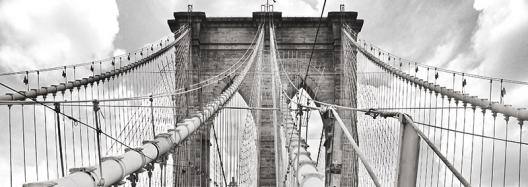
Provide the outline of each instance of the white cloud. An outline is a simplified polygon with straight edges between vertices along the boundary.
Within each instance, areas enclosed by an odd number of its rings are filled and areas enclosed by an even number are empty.
[[[522,65],[522,60],[526,60],[528,56],[525,51],[528,49],[528,42],[524,38],[528,38],[528,2],[521,0],[503,1],[492,1],[476,0],[474,6],[475,9],[481,11],[479,18],[479,26],[473,37],[473,48],[476,54],[484,59],[478,68],[473,72],[496,76],[515,79],[524,77],[522,72],[526,72],[528,67]]]
[[[93,0],[89,1],[73,0],[51,0],[47,1],[33,0],[1,0],[0,5],[0,72],[10,72],[80,63],[109,56],[114,52],[114,39],[119,30],[117,18],[119,14],[116,2],[107,0]],[[13,165],[13,186],[21,186],[24,178],[22,171],[23,167],[20,161],[22,156],[20,152],[14,150],[13,155],[14,160]],[[0,158],[1,163],[9,163],[9,154],[2,154]],[[8,179],[10,170],[6,169],[0,173],[1,179]],[[6,109],[3,109],[0,115],[1,122],[6,120]],[[44,164],[40,164],[40,181],[44,175]],[[36,181],[35,175],[29,172],[28,181]],[[9,180],[0,181],[0,186],[9,186]],[[33,163],[28,163],[27,170],[34,171]],[[13,132],[20,132],[20,126],[14,126]],[[7,141],[2,141],[0,147],[8,147]],[[13,145],[20,145],[20,140],[16,140]],[[18,124],[18,119],[13,119],[13,123]],[[5,164],[1,164],[2,168],[9,168]],[[27,154],[27,159],[32,159],[31,155]],[[9,139],[4,136],[2,140]]]
[[[28,0],[7,0],[0,3],[0,42],[0,65],[4,71],[12,71],[25,70],[29,68],[39,68],[78,63],[108,56],[113,50],[113,40],[119,29],[117,18],[119,14],[116,1],[98,0],[89,1],[71,0],[54,0],[50,1]]]
[[[433,54],[432,58],[427,61],[427,64],[434,66],[440,67],[443,63],[451,58],[456,46],[456,42],[451,41],[438,46],[435,50]]]
[[[307,4],[313,9],[317,9],[317,7],[318,1],[316,0],[302,0]]]
[[[113,52],[113,56],[117,56],[126,54],[126,50],[117,48],[117,50],[116,48]]]

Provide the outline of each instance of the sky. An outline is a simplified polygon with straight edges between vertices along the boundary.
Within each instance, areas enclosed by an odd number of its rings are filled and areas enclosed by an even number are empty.
[[[528,0],[518,0],[497,1],[489,0],[442,0],[431,1],[411,0],[371,0],[367,1],[351,0],[328,0],[325,11],[337,11],[340,4],[345,4],[346,11],[358,11],[358,18],[366,20],[359,36],[395,54],[423,63],[470,73],[527,81],[528,77],[522,75],[527,71],[528,47],[528,30]],[[252,11],[259,10],[264,1],[231,0],[227,1],[186,0],[157,0],[139,1],[119,0],[115,1],[99,0],[88,1],[72,0],[55,0],[42,2],[37,0],[1,0],[0,5],[0,72],[6,72],[85,62],[123,53],[140,47],[149,42],[170,34],[166,20],[172,18],[173,11],[187,11],[187,4],[193,4],[193,11],[205,11],[208,16],[250,16]],[[322,1],[313,0],[285,1],[277,0],[274,10],[283,12],[283,16],[318,16],[322,7]]]
[[[359,19],[365,20],[364,25],[359,37],[371,42],[392,53],[421,63],[464,72],[524,81],[528,80],[528,44],[528,0],[361,0],[328,0],[325,12],[339,10],[339,4],[345,4],[346,11],[357,11]],[[207,16],[250,16],[251,12],[260,10],[263,0],[232,0],[222,1],[200,0],[92,0],[88,1],[74,0],[0,0],[0,73],[87,62],[130,51],[162,37],[170,34],[167,22],[175,11],[187,11],[187,4],[193,4],[193,11],[205,11]],[[277,0],[273,10],[283,12],[283,16],[319,16],[323,4],[323,0]],[[511,93],[519,100],[528,102],[528,97],[523,97],[527,90],[518,90]]]

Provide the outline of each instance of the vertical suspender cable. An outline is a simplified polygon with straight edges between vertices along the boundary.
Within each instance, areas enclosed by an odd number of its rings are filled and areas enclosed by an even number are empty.
[[[46,164],[47,171],[46,175],[46,179],[49,180],[50,176],[49,156],[48,139],[48,133],[47,116],[47,111],[45,106],[43,106],[44,118],[44,126],[45,132],[44,136],[45,140],[45,146]],[[44,95],[43,98],[44,101],[46,101],[46,95]]]
[[[497,114],[496,112],[492,112],[493,120],[493,136],[492,142],[493,140],[492,148],[492,152],[491,175],[491,181],[490,185],[493,186],[494,176],[495,154],[495,149],[496,127],[496,120]]]
[[[23,164],[24,182],[28,181],[27,180],[27,176],[26,169],[27,171],[26,158],[26,149],[25,144],[26,146],[25,139],[25,126],[24,105],[21,105],[21,115],[22,135],[22,139],[23,159]]]
[[[71,132],[70,130],[72,137],[72,144],[73,162],[73,166],[74,168],[77,167],[76,164],[76,156],[75,133],[74,131],[75,121],[71,120],[71,128],[70,126]],[[73,101],[73,88],[71,88],[70,91],[70,101]],[[70,106],[70,115],[73,116],[73,106]],[[66,130],[65,128],[65,132],[66,134]]]
[[[521,185],[521,180],[522,162],[522,145],[523,135],[522,137],[523,129],[523,120],[518,119],[519,121],[519,153],[519,157],[518,164],[519,162],[518,171],[518,185],[519,187],[523,185]]]
[[[451,102],[452,98],[450,97],[447,98],[448,102],[448,106],[447,119],[447,126],[445,131],[447,131],[446,134],[447,134],[446,143],[446,158],[448,158],[449,150],[449,149],[450,131],[449,131],[451,124]],[[446,184],[447,176],[447,170],[444,170],[444,174],[443,183]]]
[[[440,126],[443,127],[444,111],[445,96],[443,95],[441,95],[441,101],[442,99],[441,105],[442,105],[441,109],[440,122]],[[436,186],[438,187],[438,186],[440,182],[440,176],[441,166],[442,165],[438,164],[437,171],[437,181]],[[443,131],[444,130],[440,129],[439,140],[440,138],[439,145],[439,149],[441,153],[442,147]]]
[[[218,156],[218,158],[220,162],[221,172],[223,173],[221,173],[223,177],[224,184],[227,186],[227,182],[225,174],[224,167],[221,154],[220,151],[220,149],[218,145],[218,139],[217,135],[215,131],[216,131],[214,127],[214,125],[212,125],[213,133],[214,137],[217,150]]]
[[[12,105],[8,105],[8,122],[9,140],[9,163],[10,175],[9,173],[10,179],[10,186],[12,187],[13,185],[13,162],[12,145],[12,126],[11,113]]]
[[[470,167],[469,182],[472,183],[472,175],[473,169],[474,151],[474,140],[475,136],[472,136],[471,149],[471,153],[470,151],[471,156],[470,163]],[[475,134],[475,120],[476,106],[472,105],[472,134]]]
[[[482,185],[482,178],[483,170],[482,172],[483,166],[483,162],[484,144],[484,136],[485,128],[484,130],[485,122],[486,110],[484,107],[482,110],[483,115],[482,116],[482,121],[481,134],[483,137],[481,139],[481,145],[480,162],[479,179],[479,187]]]
[[[509,125],[508,127],[509,121],[509,116],[505,116],[505,142],[504,155],[503,172],[503,182],[502,186],[506,186],[506,175],[507,169],[506,171],[507,163],[507,159],[508,141],[508,131]],[[520,144],[523,142],[519,142]]]
[[[65,176],[64,169],[65,171],[64,165],[64,161],[63,157],[62,146],[60,122],[60,103],[56,102],[58,103],[53,104],[55,105],[56,118],[57,130],[58,148],[60,159],[60,164],[61,176],[63,177]]]
[[[36,180],[38,181],[39,179],[39,175],[38,154],[37,138],[37,134],[36,117],[36,105],[33,105],[33,120],[34,140],[35,162]]]
[[[452,159],[453,166],[457,167],[456,166],[456,162],[455,162],[457,142],[457,137],[458,133],[454,132],[453,131],[454,136],[453,147],[453,153],[452,151],[453,157],[453,161]],[[458,112],[459,100],[455,99],[455,116],[454,121],[455,119],[454,126],[454,130],[457,130],[458,128]],[[451,186],[453,186],[454,182],[454,176],[451,176]],[[461,172],[463,172],[463,169],[461,169]]]
[[[467,132],[466,129],[466,118],[467,112],[466,114],[467,108],[467,102],[463,101],[463,123],[462,132],[465,132],[462,135],[462,141],[461,158],[461,173],[463,176],[464,166],[464,159],[465,141],[465,133]],[[472,147],[471,148],[472,150]]]

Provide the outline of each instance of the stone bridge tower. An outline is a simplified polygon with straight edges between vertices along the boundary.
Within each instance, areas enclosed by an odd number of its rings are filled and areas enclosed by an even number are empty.
[[[174,12],[174,19],[167,20],[171,31],[175,31],[180,25],[191,22],[192,28],[192,56],[194,81],[197,82],[217,74],[237,61],[250,45],[253,38],[257,31],[259,23],[272,21],[275,26],[277,42],[280,58],[296,84],[302,85],[312,97],[320,101],[354,107],[356,106],[355,85],[345,85],[343,80],[341,40],[341,27],[343,23],[350,25],[355,32],[360,32],[364,21],[357,18],[357,12],[342,12],[330,12],[322,21],[312,60],[312,67],[307,81],[303,84],[302,81],[315,37],[316,30],[319,23],[319,17],[282,17],[281,12],[253,12],[252,17],[207,17],[205,12]],[[327,186],[357,186],[357,160],[352,151],[351,146],[347,144],[338,128],[333,128],[333,120],[323,120],[326,131],[325,145],[327,149],[326,156],[326,180]],[[274,137],[270,111],[261,111],[256,118],[259,134],[259,186],[276,186],[274,146]],[[271,94],[271,73],[268,59],[269,51],[269,33],[266,33],[265,38],[266,44],[264,50],[263,73],[260,107],[272,107]],[[357,139],[357,133],[355,127],[355,114],[350,112],[341,116]],[[204,103],[213,96],[214,90],[203,90],[199,98],[195,98],[200,102]],[[246,100],[250,91],[249,85],[244,85],[239,92]],[[295,94],[294,90],[289,90],[290,97]],[[323,119],[332,117],[323,114]],[[288,80],[282,80],[285,84]]]

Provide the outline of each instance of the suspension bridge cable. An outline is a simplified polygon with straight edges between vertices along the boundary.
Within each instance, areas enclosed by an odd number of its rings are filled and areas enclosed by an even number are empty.
[[[80,121],[76,118],[72,116],[68,115],[49,106],[36,100],[36,98],[25,97],[28,99],[32,100],[37,103],[51,110],[56,111],[57,115],[61,115],[65,118],[62,119],[66,118],[84,126],[95,131],[99,131],[97,129],[91,126],[84,122]],[[106,137],[107,137],[116,142],[128,148],[133,148],[126,144],[112,137],[108,134],[104,132],[101,131],[100,133]],[[22,92],[17,91],[14,89],[0,82],[0,85],[12,91],[16,92],[21,95],[25,96],[26,95]],[[142,156],[149,157],[140,152],[137,153],[144,155]],[[154,158],[149,158],[152,159]]]
[[[0,76],[16,75],[20,74],[37,73],[41,73],[49,71],[65,69],[92,65],[95,61],[106,62],[111,62],[111,60],[115,60],[118,56],[119,58],[128,56],[132,53],[140,52],[141,51],[149,47],[147,43],[146,47],[141,48],[133,50],[126,54],[110,57],[89,62],[60,66],[53,67],[49,68],[38,69],[34,70],[30,70],[13,72],[0,73]],[[181,27],[173,33],[158,40],[162,43],[164,41],[170,41],[171,38],[173,38],[178,35],[185,31],[188,27]]]
[[[187,133],[181,136],[177,136],[174,143],[178,144],[177,143],[188,138],[190,134],[194,132],[201,124],[203,119],[208,119],[213,112],[218,110],[220,106],[217,104],[223,105],[227,100],[227,96],[232,96],[241,84],[245,77],[252,64],[253,63],[248,63],[244,69],[239,76],[237,76],[229,88],[223,91],[221,96],[217,97],[216,100],[211,102],[212,105],[207,106],[205,110],[198,114],[199,116],[194,117],[189,120],[184,122],[183,125],[178,127],[177,130],[182,130],[182,128],[188,129]],[[161,148],[164,152],[168,151],[170,145],[172,145],[167,137],[155,138],[163,142],[163,144],[159,144],[159,147],[158,154]],[[262,29],[258,29],[260,30],[258,43],[257,45],[259,50],[261,52],[263,43],[262,41],[263,35]],[[131,172],[133,172],[134,168],[127,168],[129,169],[124,173],[128,175]],[[253,62],[257,53],[253,52],[252,56],[250,61]],[[82,174],[82,173],[77,175],[70,175],[66,177],[73,179],[77,176]],[[146,143],[148,144],[143,146],[155,146],[151,143]],[[57,182],[68,182],[59,179]],[[147,161],[149,162],[153,160],[151,157]],[[125,154],[125,157],[130,156],[130,155]],[[112,183],[116,181],[108,181]],[[147,158],[146,156],[142,158]]]
[[[517,118],[521,120],[528,119],[528,112],[521,110],[516,110],[515,108],[509,107],[499,103],[492,103],[490,99],[489,101],[482,100],[476,97],[472,97],[468,95],[464,95],[453,90],[444,88],[437,85],[433,85],[426,82],[400,70],[394,68],[377,58],[362,47],[353,40],[351,35],[347,32],[345,32],[345,37],[353,44],[358,48],[360,52],[373,62],[382,68],[389,71],[397,76],[409,81],[413,83],[424,87],[428,89],[449,97],[455,99],[467,102],[473,105],[476,105],[482,108],[488,108],[493,111]],[[469,76],[466,73],[465,76]],[[491,83],[494,80],[490,80]],[[492,86],[490,85],[490,91]]]
[[[271,52],[274,64],[272,64],[274,80],[276,79],[275,83],[279,84],[279,94],[282,95],[284,91],[283,86],[280,80],[279,67],[277,63],[277,56],[276,42],[274,38],[274,32],[273,27],[270,27],[270,41],[271,45],[270,47],[273,51]],[[299,128],[293,128],[285,135],[288,136],[291,132],[291,136],[287,137],[286,136],[287,144],[289,144],[285,147],[290,147],[293,143],[292,139],[295,133],[297,133],[299,138],[297,142],[297,153],[300,153],[302,136],[299,134],[301,133],[300,129],[302,125],[301,122],[304,118],[297,116],[299,120]],[[289,172],[293,165],[293,161],[291,157],[289,157],[285,175],[283,182],[285,186],[288,179],[288,174],[293,176],[293,172]],[[281,105],[282,116],[286,116],[282,119],[284,120],[288,119],[287,115],[291,115],[284,111],[282,111],[284,106]],[[297,114],[301,114],[303,112],[302,108],[295,110]],[[299,164],[300,155],[297,155],[297,159],[296,163]],[[282,173],[279,169],[276,177],[280,177],[277,175]],[[297,97],[299,98],[303,97],[302,93],[298,93],[301,94]],[[289,122],[285,122],[285,124],[290,124]],[[279,158],[278,160],[276,156],[276,162],[278,162]],[[279,96],[282,100],[283,96]],[[300,171],[295,171],[296,173]],[[293,184],[293,182],[295,181],[291,180]],[[276,155],[279,152],[277,151]],[[292,111],[291,109],[290,107],[290,111]],[[308,116],[307,122],[309,118]],[[294,177],[289,177],[292,178]]]
[[[460,134],[469,135],[477,137],[484,138],[492,140],[495,140],[503,142],[519,144],[524,145],[528,145],[528,143],[519,141],[511,140],[501,138],[493,137],[495,136],[490,136],[479,134],[467,132],[454,129],[446,128],[428,124],[420,122],[414,122],[414,123],[425,126],[437,129],[443,130]]]
[[[183,88],[177,89],[181,91],[179,92],[165,93],[155,94],[151,94],[143,96],[129,97],[125,98],[107,99],[102,99],[98,101],[102,102],[125,101],[128,100],[145,100],[150,99],[151,95],[156,98],[161,97],[180,95],[192,92],[201,89],[205,86],[208,86],[214,84],[215,82],[225,78],[231,75],[237,70],[239,70],[242,66],[241,62],[247,61],[245,59],[249,58],[250,57],[246,55],[249,50],[248,48],[244,54],[242,58],[241,58],[233,65],[223,72],[216,76],[214,76],[210,78],[199,83],[197,83],[190,86],[192,87],[196,86],[200,86],[201,87],[194,88],[187,90],[183,90]],[[92,100],[79,100],[77,101],[71,100],[69,101],[63,101],[60,103],[65,103],[86,102],[92,102]],[[223,74],[225,74],[224,76],[219,78],[215,80],[212,80],[213,78],[218,77]],[[0,103],[6,103],[9,101],[0,101]]]
[[[453,73],[459,75],[464,75],[468,77],[476,78],[486,80],[493,80],[498,81],[503,80],[504,82],[523,85],[528,85],[528,82],[524,81],[514,80],[495,77],[485,76],[474,74],[467,73],[451,70],[445,68],[437,67],[425,64],[415,62],[418,66],[426,68],[437,69],[438,71],[452,74]],[[396,59],[397,58],[407,62],[413,62],[413,60],[405,59],[407,58],[400,57],[382,49],[382,48],[378,47],[372,43],[369,42],[363,39],[358,39],[359,40],[358,42],[365,44],[363,45],[368,45],[377,50],[377,51],[381,51],[383,53],[387,54],[394,59]]]
[[[328,1],[324,0],[323,5],[319,19],[318,24],[316,31],[316,33],[314,41],[312,45],[312,49],[310,55],[308,63],[308,65],[306,68],[306,70],[305,75],[303,79],[304,83],[306,83],[306,79],[307,79],[311,63],[313,56],[314,50],[315,52],[315,46],[318,38],[320,27],[322,23],[323,16],[326,4],[326,2]]]
[[[169,45],[162,48],[156,52],[140,60],[123,67],[119,68],[118,71],[110,71],[105,73],[101,73],[97,75],[92,75],[91,77],[84,79],[67,82],[65,78],[65,82],[63,85],[46,87],[25,92],[23,96],[20,92],[14,91],[15,94],[4,96],[0,96],[0,100],[23,100],[27,98],[35,98],[40,95],[46,95],[49,93],[54,93],[65,90],[70,89],[74,87],[78,87],[83,85],[92,84],[95,82],[109,78],[113,76],[120,75],[137,67],[149,62],[149,61],[157,56],[162,53],[165,52],[171,48],[179,41],[188,34],[189,30],[187,30]],[[64,72],[62,77],[66,78]]]

